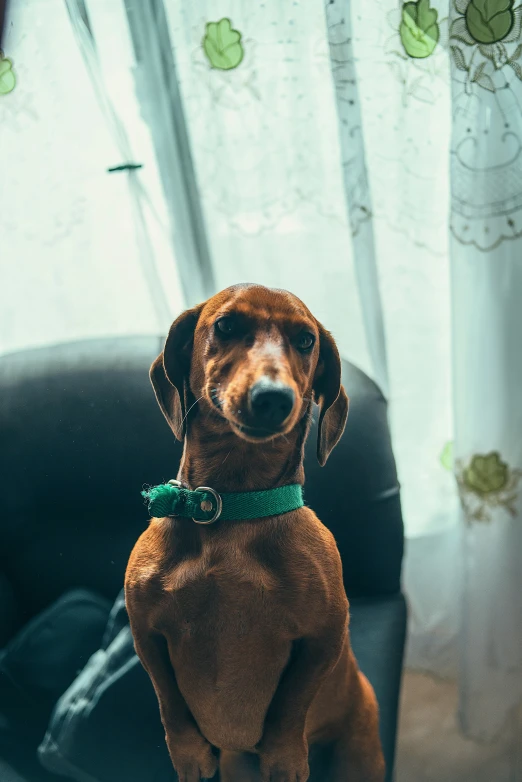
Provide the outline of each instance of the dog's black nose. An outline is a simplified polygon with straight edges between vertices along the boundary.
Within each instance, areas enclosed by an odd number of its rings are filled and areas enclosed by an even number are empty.
[[[281,425],[290,414],[294,406],[295,396],[293,389],[278,381],[274,381],[268,378],[261,378],[250,388],[250,406],[252,415],[256,423],[261,426],[272,427],[277,427]]]

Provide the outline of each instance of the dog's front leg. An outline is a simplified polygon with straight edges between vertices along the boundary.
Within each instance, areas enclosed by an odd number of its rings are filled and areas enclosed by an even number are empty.
[[[336,627],[329,628],[316,637],[301,639],[297,644],[297,649],[281,680],[268,710],[262,739],[257,748],[260,758],[261,775],[263,782],[306,782],[309,776],[308,755],[308,746],[305,734],[305,722],[310,706],[322,683],[335,666],[339,658],[346,636],[346,624],[341,623]]]
[[[140,634],[136,632],[134,636],[136,652],[152,681],[158,700],[169,753],[180,782],[198,782],[202,779],[212,779],[217,769],[217,759],[212,750],[211,746],[201,734],[195,721],[179,689],[169,656],[165,637],[149,633]]]

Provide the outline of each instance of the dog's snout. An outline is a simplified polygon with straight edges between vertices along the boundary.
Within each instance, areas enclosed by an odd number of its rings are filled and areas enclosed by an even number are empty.
[[[274,381],[267,378],[261,378],[250,388],[250,407],[252,415],[260,425],[271,427],[276,427],[281,425],[289,416],[293,408],[295,400],[295,394],[293,389],[279,381]]]

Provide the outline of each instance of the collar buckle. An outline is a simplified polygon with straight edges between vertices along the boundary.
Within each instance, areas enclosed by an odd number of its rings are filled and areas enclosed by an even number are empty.
[[[213,516],[207,520],[199,520],[193,517],[192,519],[196,524],[205,525],[209,525],[218,520],[221,514],[223,505],[221,497],[217,491],[209,487],[200,486],[195,489],[195,492],[208,492],[213,496],[215,503],[215,511]],[[200,506],[202,511],[207,512],[213,509],[214,505],[207,500],[202,500]],[[210,504],[212,507],[202,507]]]

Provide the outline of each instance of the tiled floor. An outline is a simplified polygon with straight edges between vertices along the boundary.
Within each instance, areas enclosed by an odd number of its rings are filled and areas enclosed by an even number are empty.
[[[457,705],[457,691],[454,683],[436,680],[424,675],[407,672],[404,678],[396,771],[396,782],[522,782],[522,768],[516,769],[515,744],[512,733],[501,738],[497,743],[490,745],[478,744],[461,736],[457,730],[455,714]]]

